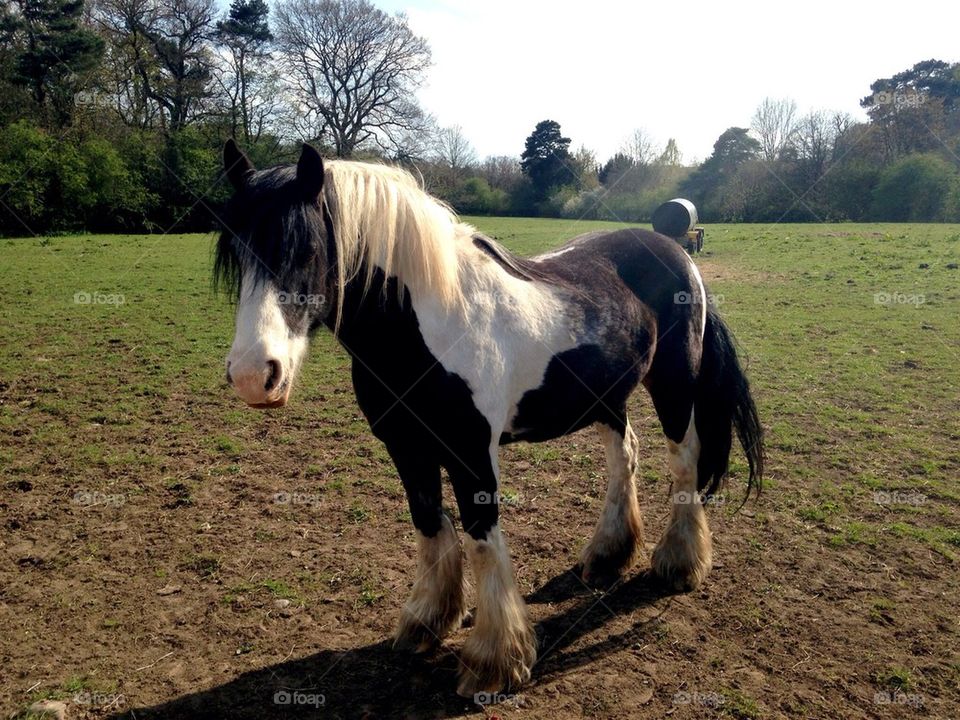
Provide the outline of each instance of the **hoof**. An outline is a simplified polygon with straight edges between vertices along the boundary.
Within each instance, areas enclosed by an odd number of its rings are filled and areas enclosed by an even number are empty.
[[[536,637],[531,625],[526,625],[519,631],[510,633],[492,643],[476,639],[474,633],[468,638],[461,653],[459,677],[457,692],[462,697],[476,699],[477,694],[489,694],[517,688],[530,679],[532,667],[537,657]]]
[[[635,540],[631,539],[613,552],[608,554],[591,553],[589,549],[583,553],[583,557],[576,568],[584,583],[593,588],[607,588],[621,580],[637,561],[639,545]]]
[[[422,621],[405,608],[402,613],[398,627],[394,635],[393,649],[411,651],[417,653],[424,653],[433,651],[441,645],[444,637],[458,628],[466,613],[462,611],[456,610],[448,613],[446,617],[439,615],[435,615],[427,622]]]
[[[638,537],[628,536],[622,540],[616,547],[603,553],[592,550],[590,546],[585,550],[577,567],[583,581],[593,588],[608,587],[623,578],[635,564],[638,558],[640,545]]]
[[[400,624],[394,635],[393,648],[395,650],[417,653],[428,653],[440,646],[443,636],[419,621],[405,614],[401,619]]]
[[[661,543],[655,548],[651,562],[651,567],[656,578],[666,587],[676,592],[686,593],[696,590],[703,584],[711,569],[712,565],[709,549],[709,543],[698,548],[689,548],[683,545],[679,552],[677,546]]]

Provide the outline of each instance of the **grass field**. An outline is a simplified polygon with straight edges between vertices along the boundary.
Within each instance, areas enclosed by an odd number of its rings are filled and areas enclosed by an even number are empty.
[[[0,675],[0,713],[19,712],[43,697],[67,701],[69,717],[186,717],[355,716],[664,717],[956,718],[960,699],[960,226],[934,225],[711,225],[698,264],[744,352],[767,435],[769,479],[763,495],[738,512],[744,463],[737,455],[727,496],[710,513],[717,565],[702,591],[682,596],[660,596],[640,572],[605,595],[588,591],[567,572],[593,529],[605,488],[602,447],[590,430],[556,442],[503,450],[504,528],[540,636],[541,656],[532,684],[494,708],[478,708],[453,696],[456,651],[466,630],[453,636],[440,656],[415,660],[394,654],[385,643],[412,581],[414,542],[403,493],[392,466],[354,404],[346,356],[326,333],[319,336],[288,408],[267,414],[246,410],[224,384],[222,363],[232,340],[232,309],[210,291],[211,236],[90,236],[0,240]],[[647,396],[636,394],[632,412],[641,443],[640,498],[651,545],[665,525],[668,483],[662,438]],[[475,217],[475,225],[523,254],[544,250],[579,232],[610,224]],[[277,705],[276,693],[296,688],[307,705]]]

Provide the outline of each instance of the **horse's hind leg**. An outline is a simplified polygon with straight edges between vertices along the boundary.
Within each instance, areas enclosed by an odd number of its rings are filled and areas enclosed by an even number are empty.
[[[712,568],[712,542],[705,512],[698,491],[697,468],[700,451],[700,442],[695,426],[693,410],[690,409],[688,425],[679,440],[674,439],[678,433],[674,428],[672,437],[665,424],[664,428],[667,433],[668,458],[672,477],[671,499],[672,507],[668,526],[653,552],[652,567],[657,575],[678,590],[689,591],[700,586]]]
[[[466,612],[463,589],[462,554],[457,534],[449,518],[442,512],[440,464],[417,456],[416,450],[391,448],[388,445],[406,490],[412,517],[417,533],[418,558],[416,579],[409,599],[402,611],[393,646],[414,649],[421,653],[440,644],[444,636],[459,626]]]
[[[604,505],[591,541],[582,551],[580,563],[584,580],[593,583],[603,582],[616,579],[632,566],[636,560],[642,541],[642,522],[639,510],[635,480],[637,465],[638,441],[625,415],[623,424],[617,428],[603,423],[597,425],[605,449],[608,479],[608,485]]]

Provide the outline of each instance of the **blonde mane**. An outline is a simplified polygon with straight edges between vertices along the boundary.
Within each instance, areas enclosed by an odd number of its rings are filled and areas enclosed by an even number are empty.
[[[410,173],[399,168],[384,165],[338,160],[325,161],[324,198],[329,208],[336,243],[338,298],[336,325],[340,324],[345,286],[365,269],[364,288],[369,290],[375,268],[379,267],[387,277],[395,275],[402,287],[429,292],[447,308],[462,305],[458,255],[455,241],[462,230],[468,232],[472,229],[461,224],[451,209],[426,193]]]

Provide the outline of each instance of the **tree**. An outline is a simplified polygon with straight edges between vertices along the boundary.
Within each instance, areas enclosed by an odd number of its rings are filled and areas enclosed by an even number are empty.
[[[268,60],[267,46],[274,39],[268,24],[269,9],[264,0],[233,0],[226,18],[216,24],[216,38],[229,50],[231,71],[224,85],[227,92],[232,133],[236,138],[239,134],[247,145],[263,131],[262,113],[255,128],[254,115],[262,108],[262,103],[256,103],[253,88],[261,77],[268,77],[268,73],[258,73],[250,64],[264,66]]]
[[[663,151],[657,159],[655,164],[666,166],[677,166],[681,165],[682,159],[682,155],[678,147],[675,139],[670,138],[667,143]]]
[[[148,128],[157,122],[172,135],[203,114],[205,102],[210,98],[213,60],[208,41],[213,32],[214,7],[213,0],[102,0],[97,10],[96,19],[109,39],[110,77],[117,90],[117,111],[128,123]]]
[[[213,0],[160,0],[160,9],[155,24],[138,28],[150,42],[156,57],[159,71],[154,78],[145,78],[146,92],[165,110],[170,132],[175,132],[187,125],[191,118],[200,112],[203,101],[210,96],[211,68],[212,62],[208,43],[213,27],[214,9]]]
[[[16,65],[22,38],[21,25],[18,15],[14,12],[11,2],[0,6],[0,126],[4,126],[19,119],[23,119],[26,114],[25,110],[31,103],[30,96],[22,84],[17,84],[14,79]]]
[[[681,189],[684,194],[691,196],[696,204],[706,206],[715,200],[718,192],[724,183],[730,180],[742,164],[757,157],[761,150],[761,144],[749,135],[748,128],[732,127],[722,133],[714,145],[712,155],[693,173],[681,185]]]
[[[780,159],[785,150],[791,147],[796,129],[796,123],[795,119],[797,108],[795,101],[788,99],[774,99],[767,97],[755,111],[751,124],[751,128],[756,134],[759,139],[762,157],[769,162]]]
[[[338,157],[348,157],[364,145],[374,145],[384,150],[394,149],[403,133],[415,129],[424,118],[414,96],[431,61],[430,49],[426,41],[413,33],[404,14],[388,15],[365,0],[281,0],[277,5],[276,38],[298,99],[314,120],[313,135],[329,143]]]
[[[634,130],[622,145],[620,152],[630,158],[635,166],[639,167],[651,165],[658,155],[656,144],[652,137],[642,127]]]
[[[456,174],[460,174],[476,163],[476,154],[460,125],[456,125],[442,129],[437,132],[436,137],[434,154],[436,161]]]
[[[606,187],[611,188],[617,185],[624,174],[630,171],[634,166],[634,162],[632,158],[622,152],[618,152],[608,160],[599,171],[599,177],[600,183]]]
[[[948,115],[960,113],[960,63],[952,65],[939,60],[932,59],[917,63],[911,68],[888,78],[881,78],[870,84],[871,95],[863,98],[859,104],[866,109],[874,127],[880,130],[887,160],[898,158],[908,154],[937,150],[949,124]]]
[[[508,156],[488,156],[480,165],[478,169],[480,176],[486,180],[491,188],[509,193],[513,193],[524,177],[517,158]]]
[[[13,37],[22,35],[22,44],[15,56],[13,81],[28,88],[32,98],[43,117],[47,117],[57,128],[69,125],[72,119],[77,92],[89,85],[103,53],[104,43],[95,33],[82,26],[81,22],[84,6],[83,0],[14,0],[19,13],[4,12],[3,34]]]
[[[544,199],[556,188],[575,185],[577,181],[576,170],[573,166],[573,160],[569,152],[570,139],[562,136],[559,123],[552,120],[545,120],[538,123],[532,133],[526,140],[525,149],[521,157],[521,170],[529,177],[536,195],[540,199]]]
[[[579,190],[591,191],[599,186],[599,179],[598,177],[599,169],[595,153],[584,145],[581,145],[571,157],[572,161],[572,168],[577,179],[576,186]]]
[[[129,126],[142,129],[154,127],[159,121],[160,107],[147,92],[148,81],[159,72],[150,42],[141,28],[152,26],[156,21],[155,8],[149,0],[98,0],[94,13],[94,20],[107,43],[101,82],[112,101],[113,107],[122,122]]]
[[[830,156],[831,148],[833,144],[833,128],[828,114],[820,109],[806,114],[797,122],[794,134],[794,143],[796,156],[799,160],[804,161],[813,168],[813,174],[820,176]]]
[[[952,185],[958,182],[957,172],[951,165],[935,155],[927,154],[909,155],[887,167],[881,175],[874,194],[873,216],[880,220],[900,222],[934,222],[943,220],[943,213]]]

